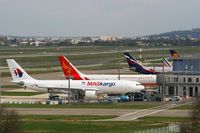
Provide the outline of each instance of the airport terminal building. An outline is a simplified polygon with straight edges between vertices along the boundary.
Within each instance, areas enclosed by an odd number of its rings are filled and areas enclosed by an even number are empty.
[[[193,97],[199,95],[200,95],[200,63],[199,59],[194,59],[190,60],[186,59],[187,60],[181,59],[179,60],[174,60],[173,63],[173,72],[168,73],[164,73],[157,76],[157,81],[159,85],[160,94],[162,94],[166,97],[178,96],[185,97]]]

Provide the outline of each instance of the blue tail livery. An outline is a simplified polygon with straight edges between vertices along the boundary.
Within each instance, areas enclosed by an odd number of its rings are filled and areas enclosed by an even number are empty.
[[[143,74],[159,74],[159,72],[157,72],[153,69],[152,68],[148,69],[141,64],[137,62],[137,61],[134,57],[129,54],[131,53],[124,53],[126,59],[130,68],[130,69]]]

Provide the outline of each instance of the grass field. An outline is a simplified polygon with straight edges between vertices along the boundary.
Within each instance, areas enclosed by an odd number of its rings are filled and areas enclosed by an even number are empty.
[[[8,85],[1,85],[1,88],[23,88],[17,85],[10,85],[6,84]]]
[[[42,94],[44,93],[38,92],[2,92],[2,96],[32,96]]]
[[[193,109],[193,105],[191,104],[187,104],[189,105],[184,105],[173,108],[171,109],[180,110],[192,110]]]
[[[7,67],[5,59],[8,58],[15,58],[19,64],[23,66],[30,74],[41,73],[56,72],[60,72],[61,70],[58,58],[59,55],[67,55],[68,47],[37,47],[39,48],[31,47],[27,48],[21,47],[17,47],[15,48],[4,48],[0,49],[0,66]],[[121,67],[129,67],[126,63],[126,59],[124,57],[123,52],[130,51],[134,55],[136,59],[139,59],[138,51],[139,47],[129,47],[125,46],[120,49],[120,57],[118,52],[117,47],[106,46],[102,47],[96,46],[75,46],[69,48],[70,54],[70,59],[72,63],[76,66],[87,65],[98,64],[102,64],[104,65],[97,66],[85,67],[81,67],[80,70],[87,69],[91,70],[108,69],[118,69],[118,64],[119,59],[121,63]],[[151,47],[145,48],[141,48],[143,49],[142,54],[142,63],[150,63],[146,65],[149,66],[156,65],[160,66],[162,60],[158,60],[152,61],[152,58],[161,59],[164,53],[164,57],[170,57],[169,50],[167,49],[175,49],[181,54],[182,52],[185,56],[190,55],[197,53],[200,49],[200,47],[189,47],[185,46],[183,47],[172,47],[162,50],[156,50]],[[2,71],[2,76],[10,76],[8,71],[5,67]],[[147,60],[151,59],[151,61]]]
[[[156,128],[166,126],[170,123],[173,122],[181,122],[187,119],[186,118],[172,117],[145,117],[140,119],[136,121],[124,121],[126,122],[118,121],[92,121],[98,119],[111,118],[115,116],[62,116],[21,116],[22,124],[22,129],[26,132],[35,133],[48,132],[55,133],[59,131],[59,133],[128,133],[139,130],[143,130],[152,128]]]
[[[162,104],[163,103],[155,103],[157,102],[149,103],[151,102],[147,103],[143,103],[139,102],[140,103],[134,102],[136,103],[125,103],[109,104],[102,103],[100,104],[73,104],[67,105],[69,104],[59,105],[48,105],[44,104],[46,105],[40,104],[4,104],[4,107],[9,108],[86,108],[103,109],[146,109],[158,106]]]
[[[23,121],[49,121],[51,120],[56,121],[82,121],[95,120],[106,119],[110,119],[115,117],[117,116],[112,116],[106,115],[106,116],[90,115],[21,115],[20,118]]]

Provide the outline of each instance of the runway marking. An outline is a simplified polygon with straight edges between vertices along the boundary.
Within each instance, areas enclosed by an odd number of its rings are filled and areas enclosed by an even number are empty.
[[[132,114],[134,114],[148,109],[143,109],[145,110],[140,110],[126,114],[123,115],[116,118],[124,117]]]
[[[139,118],[153,114],[164,111],[168,110],[175,107],[180,106],[191,103],[190,101],[181,101],[183,102],[173,103],[167,103],[163,105],[154,107],[149,109],[139,110],[131,113],[125,114],[116,118],[111,119],[113,120],[117,120],[126,121],[135,120]]]

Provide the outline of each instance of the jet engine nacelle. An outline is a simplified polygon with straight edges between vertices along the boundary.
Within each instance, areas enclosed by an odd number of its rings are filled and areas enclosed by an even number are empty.
[[[98,91],[94,90],[85,90],[85,98],[88,99],[96,99],[97,98],[97,94],[95,93]]]

